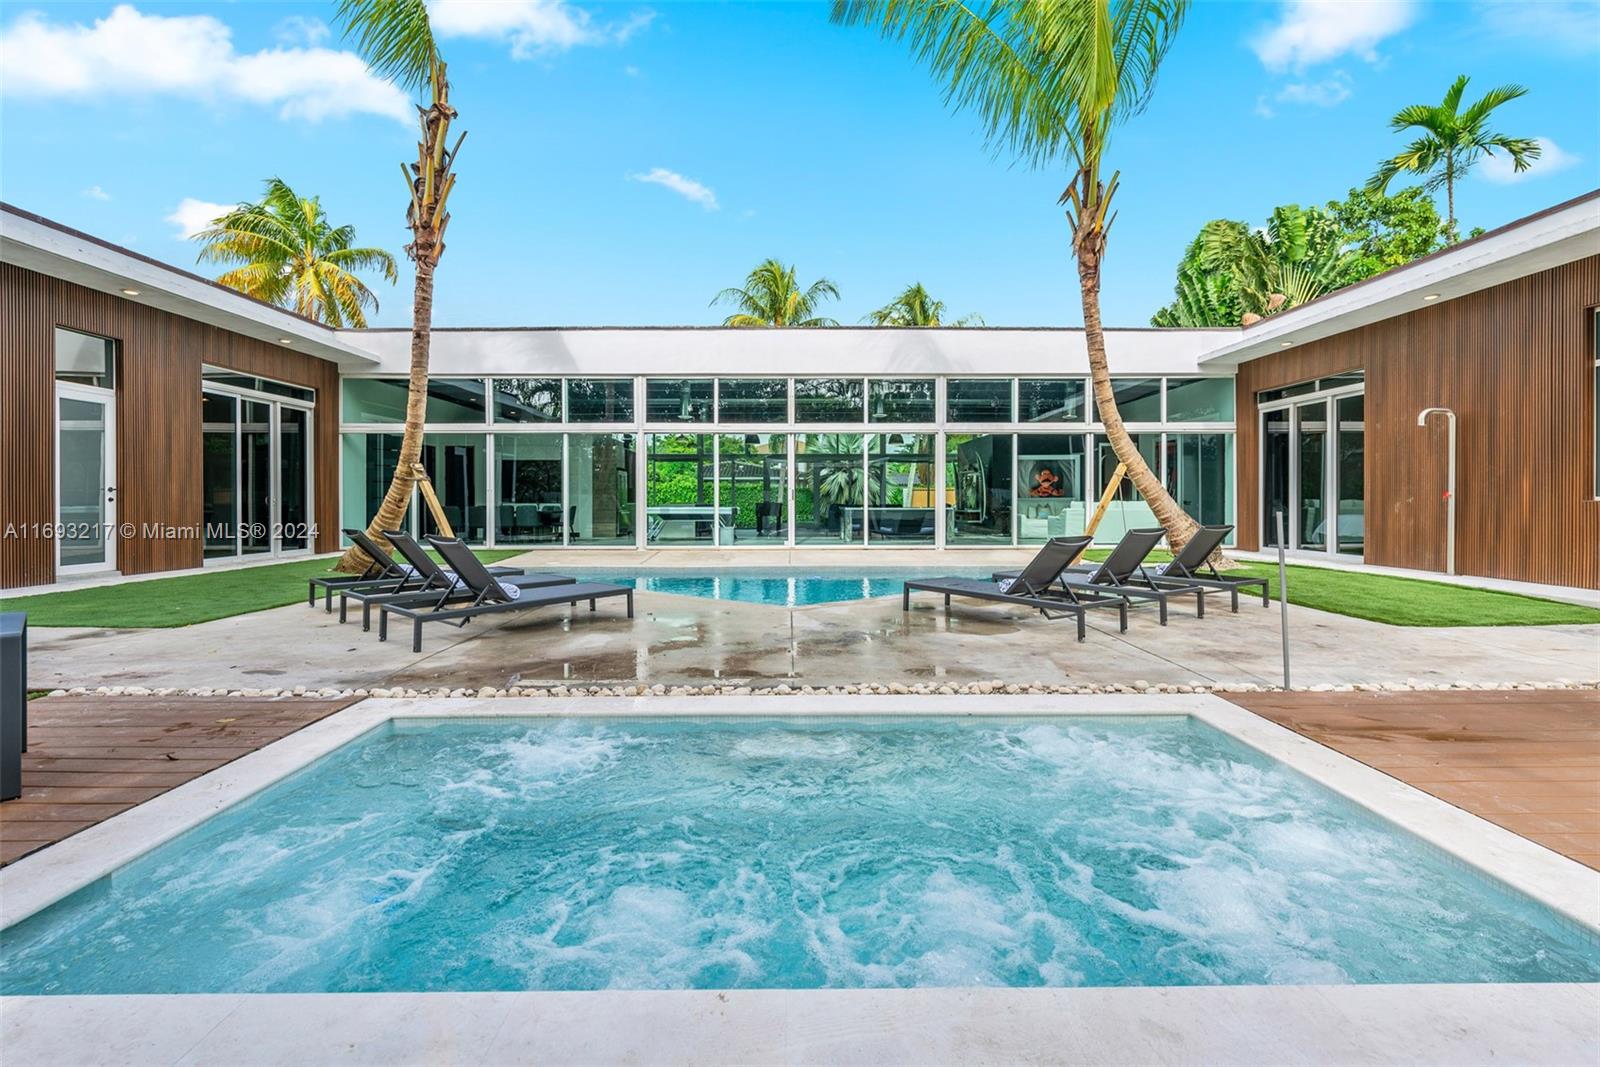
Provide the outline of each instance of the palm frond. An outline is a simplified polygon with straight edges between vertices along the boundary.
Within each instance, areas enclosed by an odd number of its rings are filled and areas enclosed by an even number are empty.
[[[428,86],[440,57],[432,30],[425,0],[338,0],[334,18],[341,31],[352,39],[358,51],[375,72],[413,91],[419,91]]]
[[[1526,95],[1529,90],[1524,86],[1512,83],[1492,89],[1461,114],[1459,121],[1463,127],[1471,128],[1482,123],[1493,110],[1503,104]]]

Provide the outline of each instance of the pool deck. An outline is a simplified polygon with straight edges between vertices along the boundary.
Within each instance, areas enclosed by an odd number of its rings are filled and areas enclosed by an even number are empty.
[[[334,700],[227,698],[56,697],[29,702],[29,751],[23,756],[23,792],[20,798],[0,804],[0,865],[4,865],[97,824],[311,724],[355,702],[352,698]]]
[[[1552,691],[1369,693],[1272,692],[1223,695],[1227,700],[1590,867],[1600,869],[1600,691]]]

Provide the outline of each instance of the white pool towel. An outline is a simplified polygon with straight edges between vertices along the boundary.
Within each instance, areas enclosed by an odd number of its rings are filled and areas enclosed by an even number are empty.
[[[998,579],[996,583],[1001,593],[1009,593],[1020,579]]]
[[[520,598],[521,588],[504,581],[499,581],[498,584],[508,600],[516,600]]]

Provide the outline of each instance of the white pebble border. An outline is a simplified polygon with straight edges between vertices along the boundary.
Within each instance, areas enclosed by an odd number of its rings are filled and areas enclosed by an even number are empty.
[[[1258,684],[1159,683],[1137,680],[1127,684],[1075,685],[1038,682],[1016,683],[997,679],[966,684],[902,683],[816,686],[712,684],[708,685],[575,685],[494,687],[374,688],[207,688],[153,688],[137,686],[81,687],[51,690],[46,696],[148,696],[290,698],[462,698],[708,696],[759,696],[920,694],[924,695],[1198,693],[1252,693],[1284,691],[1282,687]],[[1432,683],[1411,679],[1401,683],[1322,684],[1291,687],[1294,692],[1413,692],[1440,691],[1600,690],[1600,680],[1499,683]]]

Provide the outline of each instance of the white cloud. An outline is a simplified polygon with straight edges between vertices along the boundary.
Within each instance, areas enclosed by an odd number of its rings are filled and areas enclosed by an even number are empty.
[[[113,198],[100,185],[96,184],[82,190],[81,196],[100,201],[109,201]]]
[[[654,11],[639,10],[620,22],[599,23],[588,11],[561,0],[428,0],[429,15],[435,32],[442,38],[465,37],[498,40],[509,43],[513,58],[522,59],[546,52],[563,50],[582,45],[623,44],[654,19]]]
[[[631,175],[629,180],[660,185],[694,203],[698,203],[707,211],[718,211],[719,205],[714,191],[702,183],[665,168],[657,167],[646,173]]]
[[[1376,46],[1385,39],[1407,28],[1416,19],[1417,7],[1413,0],[1290,0],[1282,4],[1279,20],[1259,33],[1250,43],[1261,62],[1272,71],[1299,70],[1349,54],[1371,61],[1377,61]]]
[[[1514,165],[1509,155],[1502,150],[1496,150],[1494,154],[1484,156],[1477,165],[1476,172],[1486,180],[1496,184],[1509,184],[1558,172],[1576,165],[1582,161],[1580,157],[1561,148],[1551,139],[1544,137],[1535,137],[1541,148],[1540,157],[1532,162],[1529,168],[1519,173],[1514,170]]]
[[[282,117],[316,120],[358,113],[376,114],[411,123],[414,113],[403,92],[370,72],[355,53],[312,47],[284,47],[247,54],[235,52],[229,27],[213,16],[149,16],[124,3],[91,25],[55,23],[36,12],[25,13],[0,33],[0,64],[5,70],[3,89],[10,95],[89,97],[123,94],[169,94],[208,101],[240,99],[277,108]]]
[[[1322,80],[1289,83],[1283,86],[1276,95],[1277,100],[1284,103],[1302,104],[1324,108],[1336,106],[1351,95],[1351,79],[1344,71],[1337,71],[1331,76]]]
[[[1586,54],[1600,52],[1600,5],[1590,0],[1542,0],[1534,4],[1523,0],[1478,0],[1476,7],[1482,26],[1494,38],[1519,38],[1570,54]]]
[[[209,226],[218,218],[232,211],[238,205],[209,202],[186,196],[172,213],[163,220],[175,225],[178,229],[177,239],[187,240]]]
[[[281,20],[275,28],[275,35],[280,42],[290,45],[318,46],[331,36],[331,31],[327,24],[318,18],[299,15],[292,15]]]

